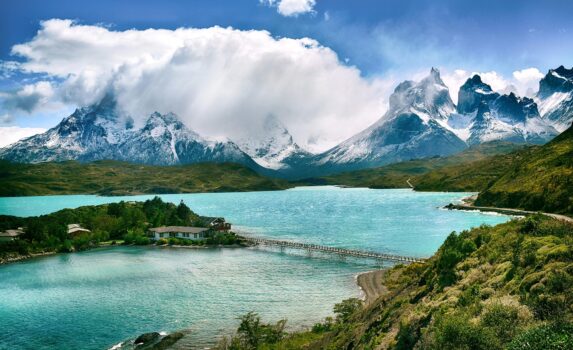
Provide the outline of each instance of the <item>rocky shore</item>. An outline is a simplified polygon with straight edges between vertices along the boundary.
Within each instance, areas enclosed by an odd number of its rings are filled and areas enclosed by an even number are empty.
[[[8,253],[5,255],[0,256],[0,265],[6,264],[13,263],[29,259],[39,257],[53,255],[57,253],[54,251],[49,251],[51,252],[46,252],[36,253],[24,255],[16,253]]]

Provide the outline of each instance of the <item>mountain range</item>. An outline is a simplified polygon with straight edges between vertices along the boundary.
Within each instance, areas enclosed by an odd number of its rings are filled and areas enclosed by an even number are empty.
[[[131,118],[117,114],[114,97],[110,94],[96,104],[78,109],[56,126],[41,134],[24,139],[0,150],[0,158],[14,162],[31,163],[71,160],[86,162],[107,159],[154,165],[169,165],[211,162],[220,163],[229,162],[241,164],[261,173],[288,178],[300,178],[374,167],[406,160],[455,154],[473,145],[496,140],[520,143],[542,144],[549,141],[570,125],[573,120],[573,70],[562,67],[549,71],[540,82],[539,90],[534,98],[520,97],[511,92],[506,94],[497,93],[476,74],[462,85],[458,93],[458,104],[454,104],[438,70],[433,68],[427,77],[418,82],[404,81],[397,86],[390,97],[388,111],[373,125],[331,149],[319,154],[313,154],[301,148],[278,118],[270,115],[264,123],[262,136],[256,139],[217,141],[205,139],[189,128],[173,113],[162,114],[153,112],[142,127],[136,128]]]

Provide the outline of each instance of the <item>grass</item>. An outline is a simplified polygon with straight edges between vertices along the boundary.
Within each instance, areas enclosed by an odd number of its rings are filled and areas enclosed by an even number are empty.
[[[269,178],[258,174],[254,171],[241,165],[228,163],[220,164],[208,163],[179,166],[151,166],[112,161],[101,161],[90,163],[81,163],[73,161],[32,164],[11,163],[3,161],[0,164],[0,196],[20,196],[74,194],[123,195],[175,193],[220,192],[271,190],[279,190],[291,187],[289,183],[283,180]]]

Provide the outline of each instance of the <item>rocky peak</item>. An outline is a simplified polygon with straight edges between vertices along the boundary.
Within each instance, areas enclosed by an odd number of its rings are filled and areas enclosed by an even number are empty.
[[[550,69],[544,78],[541,79],[539,85],[539,91],[537,97],[543,99],[548,97],[555,93],[565,93],[573,91],[573,68],[568,69],[563,66],[561,66],[556,69]]]
[[[426,81],[427,83],[431,83],[443,86],[443,87],[447,87],[441,78],[440,73],[438,69],[434,67],[432,67],[430,71],[430,74],[422,81]]]
[[[458,104],[457,109],[458,113],[465,114],[475,112],[482,102],[487,102],[499,97],[499,94],[494,92],[489,85],[483,82],[480,76],[476,74],[465,82],[460,88],[458,95]]]
[[[261,135],[243,139],[238,141],[239,147],[261,165],[273,169],[282,169],[290,167],[292,162],[302,157],[311,155],[295,143],[290,133],[284,124],[275,115],[269,115],[263,122]]]
[[[417,83],[412,81],[404,81],[397,86],[390,98],[390,106],[389,111],[390,117],[396,116],[402,113],[414,113],[426,119],[447,119],[448,115],[456,109],[450,97],[448,88],[441,79],[439,71],[435,68],[432,68],[429,75]]]

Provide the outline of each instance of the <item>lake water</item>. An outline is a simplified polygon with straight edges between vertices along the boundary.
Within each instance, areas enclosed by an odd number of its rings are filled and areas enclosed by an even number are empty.
[[[360,295],[354,280],[356,273],[372,269],[373,262],[330,259],[252,249],[196,249],[118,247],[40,258],[0,267],[0,349],[106,349],[122,340],[150,331],[169,331],[190,328],[193,343],[201,347],[210,343],[215,337],[237,327],[236,317],[250,311],[259,312],[265,320],[275,321],[286,316],[291,326],[310,325],[330,314],[333,304],[343,299]],[[271,192],[160,195],[164,200],[178,203],[182,200],[200,215],[224,216],[236,229],[256,235],[336,246],[427,257],[436,250],[450,232],[484,224],[495,224],[509,220],[506,216],[443,210],[442,206],[468,195],[464,193],[419,193],[408,190],[341,189],[334,187],[313,187]],[[144,200],[154,196],[104,197],[80,196],[0,198],[0,214],[27,216],[49,213],[60,209],[125,200]]]

